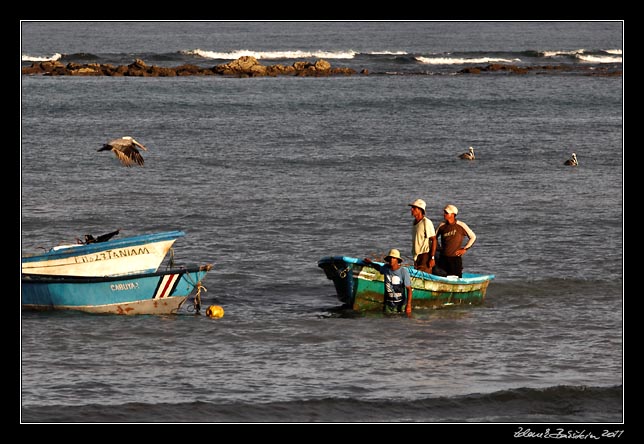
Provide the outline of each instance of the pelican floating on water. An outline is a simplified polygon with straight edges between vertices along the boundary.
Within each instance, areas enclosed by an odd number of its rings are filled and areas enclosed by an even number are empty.
[[[129,167],[136,164],[143,166],[144,160],[138,149],[138,148],[147,151],[147,148],[130,136],[126,136],[112,140],[96,151],[110,151],[114,152],[119,161],[125,166]]]
[[[565,161],[563,165],[576,166],[578,165],[578,161],[575,153],[572,153],[571,158]]]
[[[460,154],[459,157],[460,159],[469,160],[474,160],[475,158],[474,151],[473,147],[470,146],[469,148],[469,152]]]

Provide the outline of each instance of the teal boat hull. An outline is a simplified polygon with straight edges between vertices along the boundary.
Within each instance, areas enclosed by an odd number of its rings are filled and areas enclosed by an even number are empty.
[[[91,313],[114,314],[169,314],[176,313],[184,302],[195,290],[199,292],[202,288],[201,282],[212,266],[207,265],[177,268],[157,272],[133,274],[125,276],[61,276],[22,274],[21,285],[22,310],[44,311],[49,310],[77,310]]]

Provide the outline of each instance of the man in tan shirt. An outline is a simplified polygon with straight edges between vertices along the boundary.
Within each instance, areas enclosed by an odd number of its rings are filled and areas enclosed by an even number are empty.
[[[407,205],[411,207],[411,214],[414,218],[414,222],[412,228],[412,254],[414,261],[414,266],[417,270],[431,273],[435,263],[434,256],[437,246],[436,239],[436,235],[432,221],[425,216],[426,208],[426,202],[421,199],[417,199],[413,202]]]

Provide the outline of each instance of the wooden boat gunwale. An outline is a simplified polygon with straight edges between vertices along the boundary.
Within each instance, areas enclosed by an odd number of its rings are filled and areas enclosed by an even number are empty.
[[[163,270],[152,272],[138,272],[133,274],[121,275],[95,276],[81,276],[59,275],[38,274],[26,273],[22,273],[22,281],[42,283],[76,283],[80,284],[87,283],[110,282],[128,280],[134,280],[142,278],[172,274],[182,273],[192,273],[205,270],[209,271],[212,266],[209,264],[205,265],[177,266]]]

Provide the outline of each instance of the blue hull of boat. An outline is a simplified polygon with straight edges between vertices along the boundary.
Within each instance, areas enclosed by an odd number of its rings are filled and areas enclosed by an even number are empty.
[[[76,276],[59,276],[22,274],[22,309],[33,310],[77,310],[96,313],[135,314],[167,314],[176,312],[187,298],[196,289],[200,292],[202,279],[211,268],[211,265],[178,268],[150,273],[142,273],[123,276],[94,277]]]

